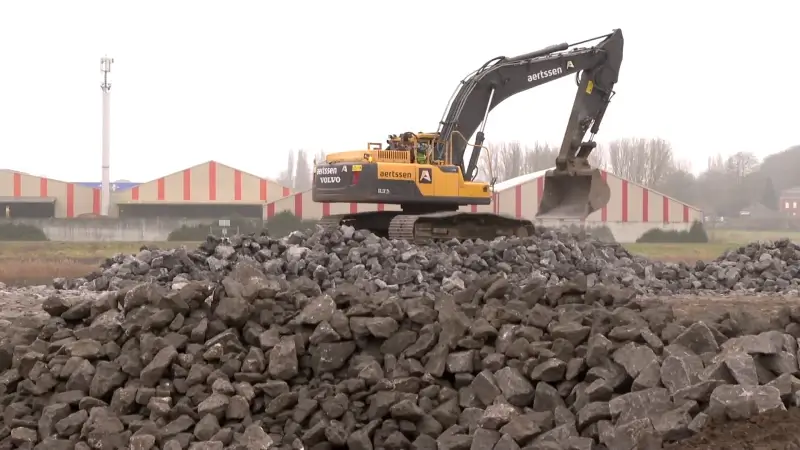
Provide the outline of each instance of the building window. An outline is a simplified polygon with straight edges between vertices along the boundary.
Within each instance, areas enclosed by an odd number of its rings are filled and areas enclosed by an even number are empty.
[[[794,209],[797,209],[797,203],[795,200],[792,205],[793,210]]]
[[[784,209],[789,209],[789,203],[790,202],[786,201],[784,203]]]

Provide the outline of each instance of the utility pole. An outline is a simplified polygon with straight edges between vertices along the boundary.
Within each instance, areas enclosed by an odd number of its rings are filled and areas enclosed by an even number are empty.
[[[104,56],[101,60],[101,71],[103,74],[103,83],[101,84],[102,94],[103,119],[102,130],[102,175],[101,198],[101,215],[108,216],[110,208],[110,94],[111,84],[109,80],[109,76],[114,59]]]

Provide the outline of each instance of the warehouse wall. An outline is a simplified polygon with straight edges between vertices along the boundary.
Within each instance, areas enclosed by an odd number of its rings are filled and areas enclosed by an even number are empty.
[[[612,190],[612,199],[606,207],[591,214],[586,221],[588,226],[606,226],[612,231],[617,242],[626,243],[634,242],[647,231],[656,228],[665,230],[688,231],[693,221],[703,221],[702,211],[655,192],[613,176],[607,176],[607,180]],[[516,185],[495,194],[491,205],[467,206],[460,208],[465,212],[492,212],[519,218],[525,218],[544,226],[554,227],[565,226],[564,222],[539,220],[535,218],[544,187],[544,178],[539,178],[527,183]],[[312,202],[311,193],[307,191],[294,194],[282,199],[267,204],[267,218],[284,211],[290,212],[296,216],[305,219],[317,219],[330,215],[385,210],[400,210],[396,205],[343,203],[325,204]]]
[[[270,180],[262,178],[214,161],[210,161],[162,177],[113,195],[113,201],[119,204],[140,202],[149,203],[232,203],[243,202],[250,203],[274,201],[290,194],[290,189],[282,186]]]
[[[702,221],[703,215],[699,209],[673,199],[639,185],[620,178],[606,172],[602,172],[611,190],[611,197],[607,206],[593,213],[587,218],[587,222],[598,222],[608,224],[615,223],[618,228],[623,225],[631,224],[632,230],[643,226],[649,228],[660,227],[664,224],[689,224],[695,220]],[[503,189],[495,197],[494,212],[534,220],[544,191],[545,180],[542,176],[516,185],[506,182]]]
[[[85,214],[100,213],[100,191],[74,183],[70,183],[32,175],[20,172],[2,169],[0,173],[0,197],[8,197],[20,202],[24,202],[26,198],[36,199],[49,198],[55,198],[55,216],[59,218],[72,218]]]

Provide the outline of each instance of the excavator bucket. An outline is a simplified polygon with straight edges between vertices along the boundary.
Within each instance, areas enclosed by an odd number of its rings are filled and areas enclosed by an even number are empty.
[[[586,171],[576,172],[568,172],[548,171],[545,176],[544,190],[536,219],[551,219],[584,220],[593,212],[605,206],[610,201],[610,188],[602,176],[600,170],[592,169]]]

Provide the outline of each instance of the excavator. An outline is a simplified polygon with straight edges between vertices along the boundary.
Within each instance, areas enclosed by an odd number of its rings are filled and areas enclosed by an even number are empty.
[[[493,239],[500,236],[526,237],[534,233],[533,221],[497,214],[459,211],[463,205],[490,205],[496,180],[485,182],[477,181],[480,153],[489,149],[484,146],[486,121],[492,109],[511,96],[572,74],[576,76],[577,92],[554,169],[546,171],[544,189],[536,219],[582,220],[607,204],[610,199],[610,189],[598,169],[590,167],[589,157],[596,144],[594,139],[614,92],[623,55],[623,35],[619,28],[609,34],[572,44],[562,43],[514,57],[497,57],[488,61],[461,81],[450,100],[436,133],[409,132],[389,135],[386,148],[380,143],[369,142],[366,149],[328,154],[323,161],[315,161],[312,185],[312,201],[326,203],[371,203],[399,205],[399,209],[335,215],[322,218],[321,226],[350,225],[392,239],[405,239],[411,242],[454,239]],[[469,146],[473,150],[466,162],[465,152]],[[475,142],[467,141],[475,133]],[[595,45],[582,46],[598,40]],[[584,141],[587,130],[591,135]]]

